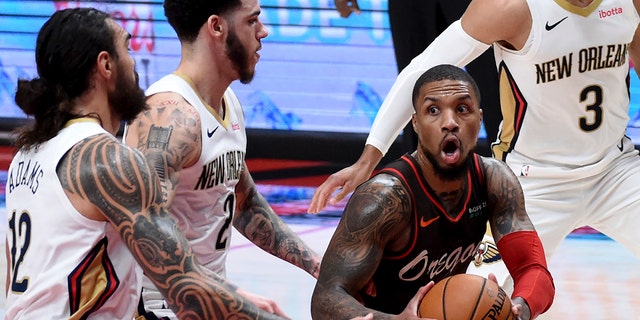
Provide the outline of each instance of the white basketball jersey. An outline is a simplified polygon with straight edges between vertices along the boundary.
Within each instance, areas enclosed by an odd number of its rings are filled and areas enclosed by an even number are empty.
[[[564,0],[527,0],[532,16],[532,29],[525,47],[518,52],[499,46],[494,46],[499,72],[503,121],[498,143],[492,146],[495,157],[504,160],[516,159],[527,162],[540,161],[569,168],[573,168],[598,162],[614,145],[621,143],[628,121],[629,94],[627,81],[629,73],[628,48],[640,20],[631,0],[596,0],[586,8],[575,7]]]
[[[224,120],[214,111],[206,107],[197,93],[186,80],[175,74],[171,74],[164,77],[149,87],[146,93],[148,96],[161,92],[174,92],[179,94],[198,111],[201,122],[202,150],[197,163],[190,167],[182,169],[170,211],[187,238],[201,264],[220,275],[225,276],[225,262],[230,241],[233,213],[235,209],[235,188],[243,168],[246,149],[246,133],[242,107],[232,90],[228,87],[223,98],[225,107]]]
[[[9,249],[9,281],[5,312],[6,319],[131,319],[135,312],[141,287],[141,270],[117,233],[108,222],[97,221],[86,218],[75,209],[65,194],[55,169],[63,155],[74,145],[85,138],[98,134],[108,134],[101,126],[93,122],[77,122],[61,130],[56,137],[28,152],[17,152],[9,167],[6,188],[6,209],[9,223],[6,241]]]

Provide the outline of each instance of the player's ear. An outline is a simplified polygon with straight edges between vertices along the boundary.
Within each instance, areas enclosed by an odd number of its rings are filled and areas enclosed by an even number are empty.
[[[217,15],[211,15],[207,21],[207,27],[209,31],[212,35],[218,35],[216,36],[222,35],[224,30],[227,29],[223,26],[224,24],[224,19],[221,17]]]
[[[97,72],[103,76],[108,77],[111,75],[113,66],[113,62],[109,53],[105,51],[103,51],[98,54],[96,61],[97,59]]]

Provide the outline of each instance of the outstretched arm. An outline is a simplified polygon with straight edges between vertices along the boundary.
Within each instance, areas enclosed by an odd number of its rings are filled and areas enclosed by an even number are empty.
[[[489,208],[492,213],[490,220],[492,233],[507,268],[514,279],[513,306],[513,313],[523,320],[533,319],[551,306],[555,293],[553,280],[547,266],[544,250],[541,242],[526,212],[523,192],[517,178],[506,164],[496,159],[484,158],[485,174],[489,197]]]
[[[107,135],[97,135],[87,139],[72,148],[58,166],[58,175],[65,191],[76,207],[87,216],[109,221],[122,238],[129,249],[144,271],[155,284],[179,318],[200,319],[225,319],[232,317],[243,319],[281,319],[261,310],[238,295],[235,291],[235,287],[203,267],[198,263],[183,235],[167,212],[163,204],[162,193],[157,176],[147,163],[141,153],[124,145]]]
[[[320,268],[321,257],[316,253],[296,234],[287,226],[273,210],[265,199],[258,191],[245,163],[236,189],[237,202],[236,207],[236,214],[233,218],[233,226],[248,239],[262,249],[267,252],[304,270],[317,279]]]
[[[349,194],[360,184],[368,179],[371,175],[373,171],[384,155],[377,149],[370,145],[365,145],[362,155],[356,163],[333,174],[317,188],[311,201],[308,211],[310,213],[318,213],[329,204],[334,205],[341,201]],[[331,195],[339,188],[341,188],[339,192],[334,196]]]
[[[422,53],[415,57],[407,67],[401,71],[378,111],[361,157],[353,165],[334,174],[317,189],[308,212],[316,213],[323,209],[328,202],[333,203],[341,200],[369,177],[376,166],[413,114],[413,108],[411,99],[413,87],[417,79],[423,72],[436,65],[449,64],[463,67],[487,50],[492,43],[498,42],[506,46],[517,49],[522,48],[528,36],[531,25],[531,16],[525,0],[473,0],[460,20],[453,23],[434,40]],[[337,188],[342,188],[336,196],[330,197]]]
[[[488,49],[488,45],[474,39],[463,30],[460,21],[456,21],[438,37],[400,73],[382,104],[373,123],[362,154],[355,164],[334,174],[317,189],[314,195],[309,209],[309,213],[316,213],[323,209],[328,202],[335,203],[341,200],[369,177],[402,129],[406,126],[414,111],[411,99],[414,84],[422,73],[432,67],[443,63],[464,66]],[[330,197],[337,188],[343,188],[335,197]]]

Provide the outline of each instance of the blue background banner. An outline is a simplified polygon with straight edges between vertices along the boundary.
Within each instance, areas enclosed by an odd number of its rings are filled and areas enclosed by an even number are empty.
[[[232,87],[244,105],[248,128],[328,132],[367,133],[382,101],[392,84],[397,74],[387,13],[387,0],[359,0],[362,13],[345,19],[340,17],[331,0],[263,0],[261,18],[270,35],[263,40],[263,48],[254,81],[246,86],[235,81]],[[13,99],[17,79],[36,77],[34,50],[38,29],[55,10],[80,6],[93,6],[109,12],[132,36],[131,46],[140,78],[140,84],[144,89],[164,75],[173,71],[179,62],[180,46],[175,33],[164,17],[162,1],[46,1],[0,0],[0,118],[25,118]],[[632,101],[637,101],[640,88],[637,76],[632,70],[631,83]],[[639,107],[635,102],[630,109],[631,124],[635,125]]]

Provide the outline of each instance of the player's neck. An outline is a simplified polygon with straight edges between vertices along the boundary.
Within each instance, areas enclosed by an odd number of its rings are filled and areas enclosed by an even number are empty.
[[[428,160],[426,156],[420,152],[416,152],[414,155],[428,184],[433,189],[436,194],[441,195],[441,194],[448,195],[446,199],[450,199],[450,195],[465,189],[467,178],[467,174],[463,174],[458,178],[445,179],[441,174],[437,172],[432,163]]]
[[[594,0],[567,0],[565,1],[575,6],[582,8],[589,6],[593,1]]]
[[[222,98],[228,86],[221,87],[219,82],[202,75],[200,72],[194,72],[187,68],[183,68],[179,67],[174,73],[186,81],[196,93],[204,104],[222,116],[224,115],[223,100]]]

